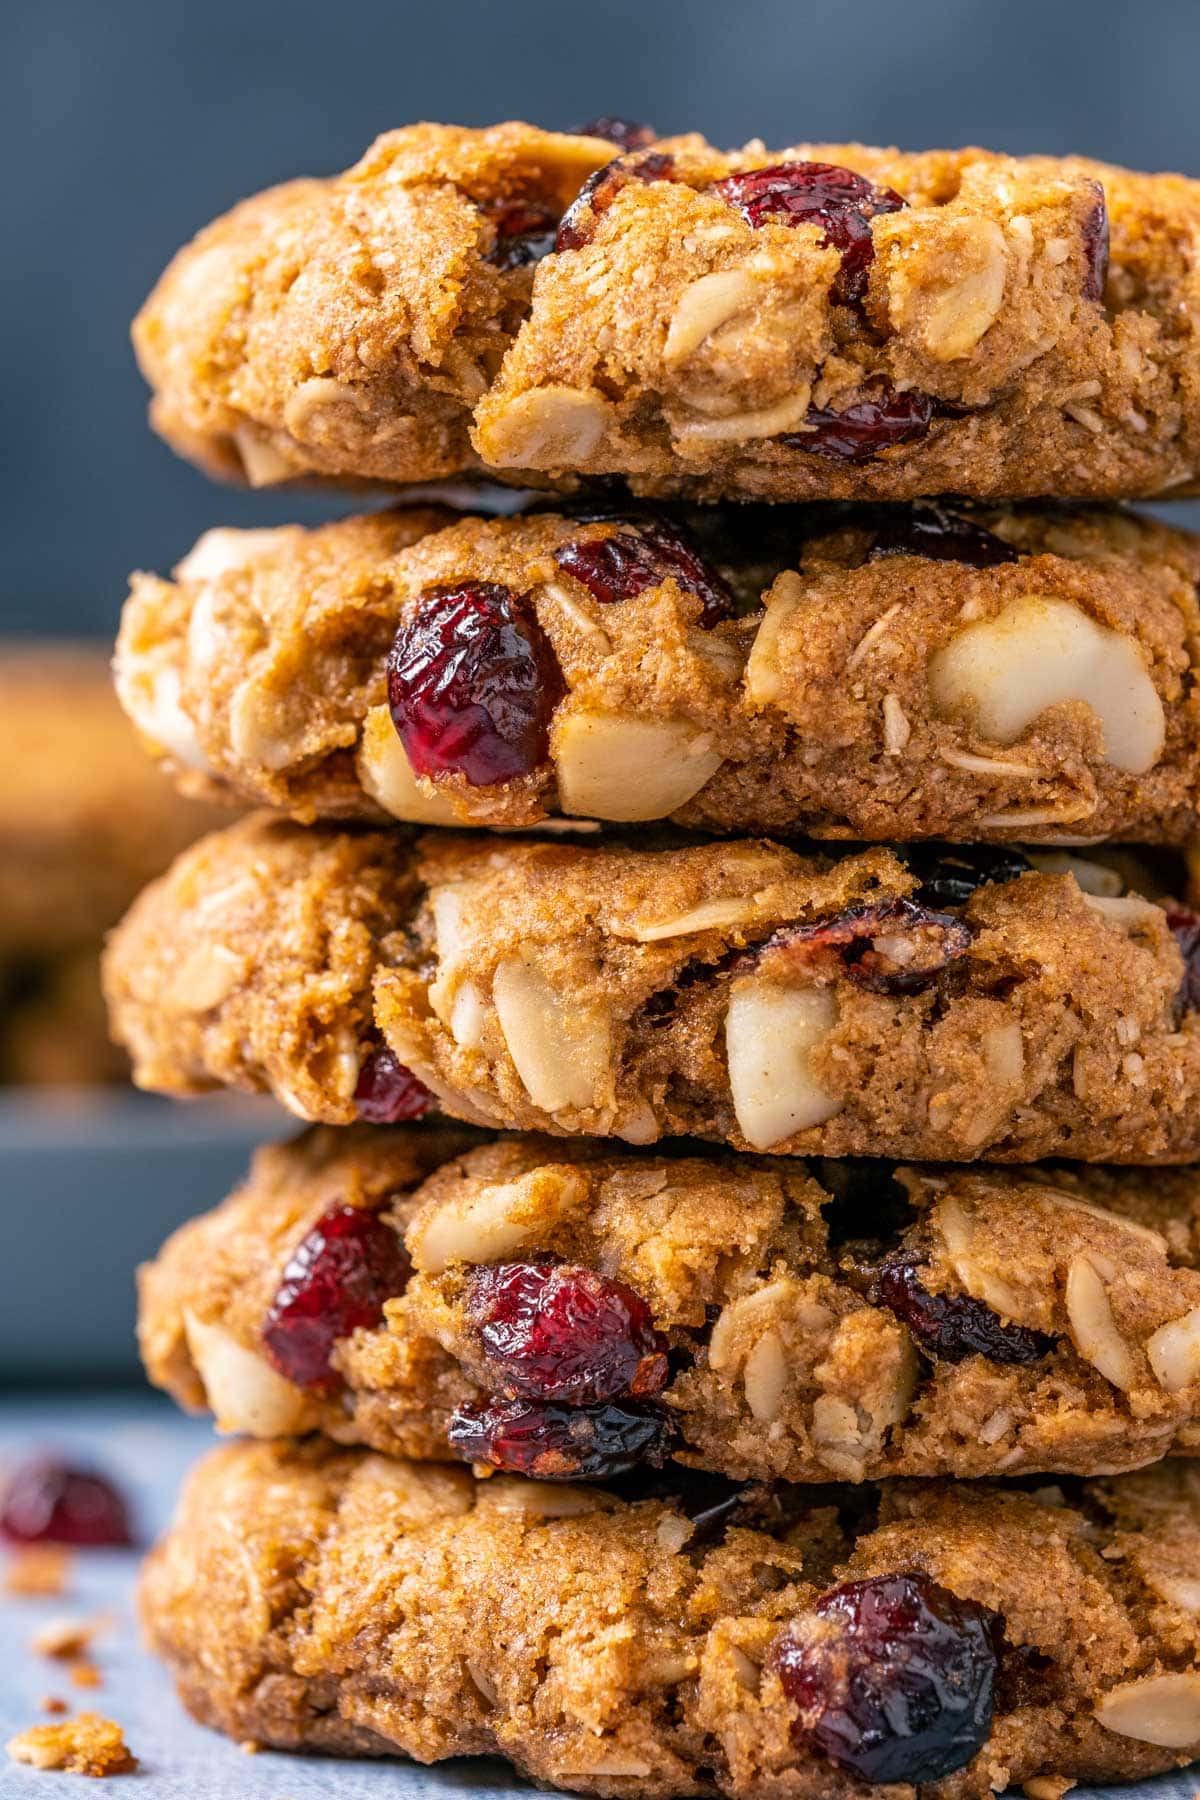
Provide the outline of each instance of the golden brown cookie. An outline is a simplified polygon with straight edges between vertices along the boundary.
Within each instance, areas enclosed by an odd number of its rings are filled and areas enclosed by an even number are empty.
[[[1030,860],[1005,847],[808,856],[762,840],[659,849],[300,827],[259,814],[201,842],[142,895],[109,943],[106,984],[116,1035],[131,1053],[141,1085],[180,1094],[226,1085],[273,1092],[301,1117],[333,1123],[410,1115],[431,1094],[468,1122],[646,1142],[685,1133],[776,1154],[887,1155],[945,1161],[1028,1161],[1054,1155],[1113,1162],[1188,1161],[1200,1155],[1200,1026],[1194,974],[1200,918],[1152,897],[1152,870],[1050,851]]]
[[[910,498],[949,492],[989,498],[1054,493],[1107,499],[1194,489],[1200,458],[1200,365],[1195,348],[1198,185],[1176,175],[1141,175],[1081,158],[1007,157],[976,149],[909,154],[854,145],[749,146],[726,155],[693,135],[632,148],[510,124],[479,132],[424,124],[385,134],[346,175],[273,188],[218,220],[176,257],[136,321],[135,344],[154,393],[153,422],[178,449],[215,472],[267,485],[306,476],[417,482],[483,466],[512,480],[622,475],[637,492],[716,499]]]
[[[915,1782],[930,1800],[978,1800],[1013,1783],[1124,1780],[1185,1764],[1200,1752],[1200,1680],[1195,1571],[1200,1553],[1200,1470],[1172,1462],[1135,1475],[1026,1492],[963,1484],[895,1484],[876,1489],[723,1488],[673,1470],[653,1498],[497,1477],[336,1450],[319,1440],[307,1446],[246,1444],[214,1452],[190,1476],[173,1528],[149,1559],[142,1585],[142,1618],[192,1714],[236,1738],[274,1747],[362,1755],[403,1754],[426,1763],[457,1755],[502,1754],[539,1783],[611,1797],[717,1795],[773,1800],[839,1800]]]
[[[986,1477],[1050,1470],[1090,1475],[1138,1466],[1200,1441],[1200,1181],[1191,1170],[1143,1172],[1060,1167],[1002,1170],[659,1153],[524,1137],[479,1144],[459,1130],[414,1127],[321,1129],[257,1153],[246,1184],[211,1214],[183,1226],[141,1272],[140,1342],[150,1378],[186,1406],[211,1408],[223,1429],[263,1437],[317,1429],[340,1442],[423,1459],[461,1458],[539,1477],[605,1479],[670,1456],[729,1477],[810,1482],[938,1475]]]
[[[1193,668],[1200,636],[1200,538],[1121,511],[1020,510],[980,513],[931,507],[826,514],[790,509],[729,510],[685,521],[655,512],[583,523],[555,512],[492,520],[415,507],[320,527],[208,532],[168,581],[136,575],[117,646],[117,690],[149,749],[172,769],[184,791],[281,807],[296,816],[523,827],[555,813],[627,822],[667,817],[707,829],[876,838],[1008,839],[1060,832],[1182,843],[1194,834],[1200,790],[1200,710]]]

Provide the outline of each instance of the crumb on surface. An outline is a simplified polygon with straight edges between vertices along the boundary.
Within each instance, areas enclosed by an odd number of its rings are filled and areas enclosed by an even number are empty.
[[[25,1548],[15,1554],[8,1563],[4,1575],[4,1589],[8,1594],[18,1596],[60,1597],[65,1593],[73,1564],[71,1552],[59,1546],[42,1545]]]
[[[40,1702],[41,1710],[49,1714],[59,1716],[66,1714],[70,1710],[69,1702],[60,1696],[52,1695],[45,1695]]]
[[[55,1659],[72,1660],[79,1658],[88,1648],[101,1627],[101,1620],[73,1617],[59,1617],[47,1621],[35,1632],[31,1640],[31,1649],[37,1654]]]
[[[96,1689],[103,1685],[102,1675],[96,1664],[88,1659],[81,1659],[72,1663],[69,1668],[69,1676],[74,1686],[81,1689]]]
[[[6,1746],[7,1755],[14,1762],[45,1770],[62,1770],[99,1778],[135,1772],[139,1762],[126,1745],[121,1727],[116,1723],[97,1714],[88,1712],[58,1723],[34,1726],[10,1739]]]

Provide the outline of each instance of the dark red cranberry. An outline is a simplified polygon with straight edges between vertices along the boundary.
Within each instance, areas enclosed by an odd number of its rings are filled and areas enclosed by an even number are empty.
[[[133,1542],[128,1508],[121,1494],[109,1479],[94,1471],[75,1467],[47,1456],[25,1463],[11,1476],[0,1500],[0,1535],[17,1544],[45,1543],[79,1547],[123,1547]]]
[[[481,1463],[545,1480],[610,1480],[645,1462],[659,1467],[669,1451],[669,1424],[656,1408],[610,1403],[584,1408],[514,1399],[459,1408],[452,1416],[448,1432],[449,1445],[463,1460]]]
[[[927,433],[936,407],[932,397],[917,390],[898,391],[884,383],[878,383],[841,411],[811,407],[806,418],[810,430],[782,435],[780,441],[792,447],[837,461],[860,464],[874,459],[887,449],[920,439]]]
[[[1200,1009],[1200,915],[1187,908],[1177,906],[1167,909],[1167,922],[1177,941],[1184,963],[1184,974],[1177,996],[1177,1009],[1181,1015]]]
[[[577,1405],[630,1396],[646,1398],[660,1391],[667,1379],[666,1338],[655,1329],[649,1307],[631,1288],[583,1267],[536,1262],[485,1266],[473,1271],[467,1303],[486,1355],[510,1394]]]
[[[646,148],[655,142],[658,135],[651,126],[615,117],[602,116],[578,128],[578,135],[600,138],[612,143],[625,152]]]
[[[785,951],[789,959],[845,976],[863,989],[886,994],[914,993],[926,987],[971,948],[972,931],[964,922],[948,914],[933,911],[903,898],[853,907],[836,916],[810,924],[784,928],[760,949]]]
[[[816,162],[795,162],[775,165],[724,178],[714,184],[715,191],[740,211],[749,224],[756,229],[770,223],[819,225],[823,231],[823,244],[839,249],[842,264],[832,292],[844,304],[859,304],[866,292],[869,268],[875,255],[870,223],[873,217],[905,208],[907,202],[891,189],[878,187],[862,176],[840,166]]]
[[[872,1291],[872,1302],[886,1306],[909,1330],[920,1348],[935,1360],[957,1363],[973,1355],[981,1355],[998,1364],[1026,1365],[1043,1359],[1054,1347],[1054,1339],[1029,1328],[1006,1323],[983,1302],[967,1294],[931,1293],[920,1279],[921,1260],[905,1255],[888,1262],[880,1271]]]
[[[398,629],[388,661],[388,694],[392,720],[414,770],[423,777],[457,772],[472,786],[494,785],[533,772],[547,757],[549,720],[564,688],[554,654],[530,610],[504,586],[470,581],[459,586],[426,589],[418,616]]]
[[[660,152],[647,152],[631,156],[621,156],[593,173],[584,183],[559,224],[555,247],[558,251],[577,250],[590,242],[594,234],[596,219],[606,212],[622,189],[632,181],[649,182],[674,179],[675,159],[671,154]]]
[[[521,200],[509,200],[488,209],[495,233],[493,246],[485,260],[503,272],[537,262],[553,250],[559,219],[558,213],[535,203]]]
[[[1098,181],[1095,185],[1097,198],[1084,223],[1083,238],[1086,271],[1083,289],[1084,299],[1097,304],[1102,303],[1107,278],[1110,242],[1109,222],[1105,191]]]
[[[329,1362],[336,1342],[360,1328],[375,1328],[382,1320],[385,1301],[404,1291],[412,1268],[396,1232],[373,1212],[347,1205],[335,1205],[325,1212],[292,1253],[263,1326],[262,1341],[269,1360],[278,1372],[300,1387],[323,1388],[338,1380]]]
[[[934,560],[964,563],[979,569],[1019,561],[1018,553],[1002,539],[971,518],[936,505],[919,505],[908,508],[898,508],[881,518],[867,557],[868,561],[899,555],[912,555]]]
[[[581,582],[601,605],[628,600],[649,587],[673,578],[683,590],[696,594],[703,601],[699,623],[708,629],[731,615],[734,595],[721,575],[706,562],[681,529],[660,519],[639,520],[636,531],[621,531],[605,538],[570,540],[555,552],[555,561],[566,572]]]
[[[905,861],[921,884],[914,897],[921,904],[940,908],[964,905],[981,885],[1009,883],[1035,867],[1021,850],[1007,845],[977,845],[949,847],[940,845],[918,845],[905,851]]]
[[[389,1048],[382,1047],[370,1053],[363,1063],[354,1092],[358,1119],[366,1123],[381,1125],[414,1120],[423,1116],[436,1106],[435,1098],[419,1079],[399,1061]]]
[[[990,1735],[994,1706],[994,1686],[1001,1642],[999,1617],[973,1601],[961,1599],[923,1573],[912,1572],[847,1582],[829,1592],[777,1639],[769,1660],[797,1714],[792,1729],[798,1746],[816,1749],[866,1782],[917,1784],[942,1780],[971,1761]]]

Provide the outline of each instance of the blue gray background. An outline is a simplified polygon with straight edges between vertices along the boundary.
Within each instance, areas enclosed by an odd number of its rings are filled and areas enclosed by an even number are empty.
[[[199,226],[245,193],[292,174],[344,168],[379,130],[422,117],[479,125],[512,115],[560,128],[612,111],[674,129],[700,127],[719,143],[853,137],[911,147],[976,141],[1015,151],[1083,151],[1138,166],[1200,174],[1200,5],[1187,0],[763,0],[367,0],[190,0],[9,0],[0,10],[0,162],[9,196],[0,289],[4,464],[0,631],[109,633],[131,566],[167,568],[207,525],[317,516],[328,502],[217,491],[148,436],[143,391],[128,349],[127,322],[170,253]]]

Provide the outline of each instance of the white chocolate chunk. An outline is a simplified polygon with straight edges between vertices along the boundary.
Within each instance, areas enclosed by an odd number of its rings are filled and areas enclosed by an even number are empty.
[[[364,721],[361,744],[357,757],[357,771],[364,791],[392,816],[414,824],[452,825],[460,821],[450,801],[436,792],[431,793],[420,785],[393,725],[388,707],[381,705],[369,710]]]
[[[721,764],[721,754],[711,749],[711,736],[685,719],[644,720],[620,713],[571,713],[556,723],[550,751],[556,768],[561,806],[567,814],[618,821],[645,821],[665,817],[694,796]]]
[[[1192,1670],[1154,1675],[1142,1680],[1126,1683],[1110,1691],[1096,1706],[1095,1715],[1100,1724],[1114,1733],[1171,1749],[1184,1749],[1200,1744],[1200,1674]]]
[[[965,719],[988,740],[1005,745],[1015,742],[1040,714],[1051,706],[1077,700],[1090,706],[1101,724],[1106,762],[1125,773],[1144,773],[1160,758],[1165,738],[1164,710],[1137,643],[1122,634],[1102,627],[1069,602],[1046,595],[1028,595],[1011,603],[995,618],[968,626],[931,657],[928,672],[931,703],[939,717]]]
[[[1181,1317],[1162,1326],[1147,1340],[1146,1349],[1155,1377],[1166,1391],[1174,1393],[1200,1380],[1200,1308],[1195,1308]]]
[[[121,704],[143,738],[159,752],[164,753],[184,768],[205,771],[209,765],[191,720],[183,707],[181,673],[167,651],[161,650],[136,653],[118,648],[114,664],[114,684]]]
[[[734,984],[725,1023],[726,1049],[731,1094],[739,1127],[752,1148],[765,1150],[794,1134],[833,1117],[843,1104],[824,1090],[812,1072],[811,1057],[837,1023],[837,1001],[832,989],[819,987],[786,987],[752,978]]]
[[[189,1354],[201,1379],[218,1431],[264,1438],[283,1436],[312,1427],[312,1410],[303,1391],[275,1371],[261,1355],[244,1347],[224,1327],[199,1320],[191,1311],[184,1311],[183,1322]]]
[[[517,1072],[535,1105],[547,1112],[592,1106],[608,1064],[610,1049],[608,1022],[598,1010],[580,1004],[569,1008],[526,952],[500,962],[494,976],[493,999],[500,1026]]]

